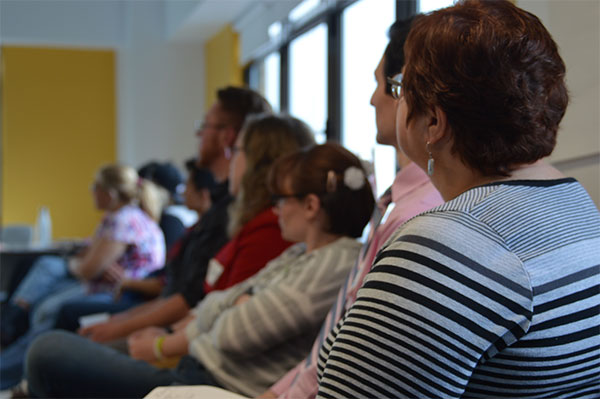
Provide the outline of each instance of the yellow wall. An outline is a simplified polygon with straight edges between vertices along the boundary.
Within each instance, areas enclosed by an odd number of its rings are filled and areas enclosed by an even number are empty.
[[[115,162],[116,154],[115,56],[112,50],[79,50],[4,46],[2,50],[2,185],[1,224],[22,223],[34,224],[39,206],[48,205],[52,218],[54,238],[85,237],[92,234],[101,214],[94,208],[89,189],[96,170],[102,164]]]
[[[217,34],[205,43],[205,58],[206,70],[205,80],[206,84],[205,103],[206,110],[212,105],[216,97],[216,90],[228,85],[236,85],[238,86],[243,84],[243,74],[242,69],[239,64],[240,57],[239,40],[239,35],[233,29],[231,25],[227,25]]]

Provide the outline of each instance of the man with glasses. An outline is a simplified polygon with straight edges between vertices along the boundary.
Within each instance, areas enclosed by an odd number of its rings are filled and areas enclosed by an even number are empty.
[[[357,292],[370,268],[377,252],[395,230],[406,221],[416,215],[442,203],[442,198],[433,186],[424,172],[402,153],[396,138],[396,117],[397,101],[401,95],[401,72],[404,64],[403,45],[412,23],[412,19],[395,22],[390,28],[389,33],[390,41],[375,72],[377,85],[370,102],[375,109],[377,132],[376,141],[381,144],[393,146],[397,151],[399,171],[392,186],[380,198],[371,220],[371,232],[358,261],[338,295],[337,301],[331,309],[307,358],[289,372],[266,392],[260,398],[291,398],[295,399],[314,398],[318,392],[317,369],[318,354],[324,339],[332,328],[342,319],[345,312],[355,301]]]
[[[196,130],[196,135],[200,140],[198,159],[199,166],[210,169],[217,181],[223,181],[227,179],[232,148],[248,114],[267,113],[272,113],[270,105],[261,95],[251,90],[237,87],[228,87],[217,91],[217,100],[206,113],[204,121],[197,123]]]
[[[212,206],[202,217],[195,229],[195,265],[191,269],[185,285],[172,295],[157,299],[113,316],[109,321],[81,329],[79,333],[97,342],[107,342],[126,337],[135,331],[150,326],[166,326],[186,316],[188,312],[204,295],[204,280],[209,260],[213,257],[228,240],[227,231],[228,218],[227,209],[232,199],[228,192],[228,184],[227,179],[231,154],[231,149],[246,118],[249,114],[267,113],[271,112],[271,107],[261,95],[251,90],[237,87],[227,87],[217,91],[217,100],[206,113],[204,122],[197,125],[196,134],[200,141],[197,161],[198,165],[211,171],[218,185],[211,191]],[[124,343],[121,339],[115,347],[125,350]]]

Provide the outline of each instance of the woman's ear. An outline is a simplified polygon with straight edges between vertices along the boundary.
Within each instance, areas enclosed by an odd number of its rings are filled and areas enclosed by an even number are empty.
[[[109,188],[105,190],[105,192],[108,198],[108,207],[110,208],[116,205],[119,198],[118,197],[118,193],[116,189],[113,188]]]
[[[304,204],[305,214],[308,220],[316,219],[321,209],[321,200],[317,195],[313,194],[308,194],[304,199]]]
[[[438,106],[434,106],[431,110],[429,114],[429,118],[427,129],[427,140],[431,145],[435,144],[446,137],[449,133],[449,127],[446,113]]]

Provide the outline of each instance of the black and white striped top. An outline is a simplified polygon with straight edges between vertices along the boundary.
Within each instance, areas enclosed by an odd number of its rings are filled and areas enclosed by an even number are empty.
[[[547,181],[515,181],[486,185],[469,190],[454,200],[414,218],[396,232],[378,256],[353,306],[332,332],[322,347],[319,360],[320,398],[342,397],[385,398],[413,397],[428,398],[483,397],[540,398],[600,397],[600,214],[586,192],[573,178]]]

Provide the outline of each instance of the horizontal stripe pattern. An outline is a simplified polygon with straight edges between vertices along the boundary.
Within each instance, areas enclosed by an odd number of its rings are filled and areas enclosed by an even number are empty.
[[[522,397],[533,398],[556,397],[600,397],[600,218],[598,211],[581,186],[571,178],[541,184],[524,182],[483,186],[470,190],[456,199],[415,218],[401,228],[378,255],[354,305],[326,339],[318,359],[320,387],[318,396],[324,398],[381,397]]]

